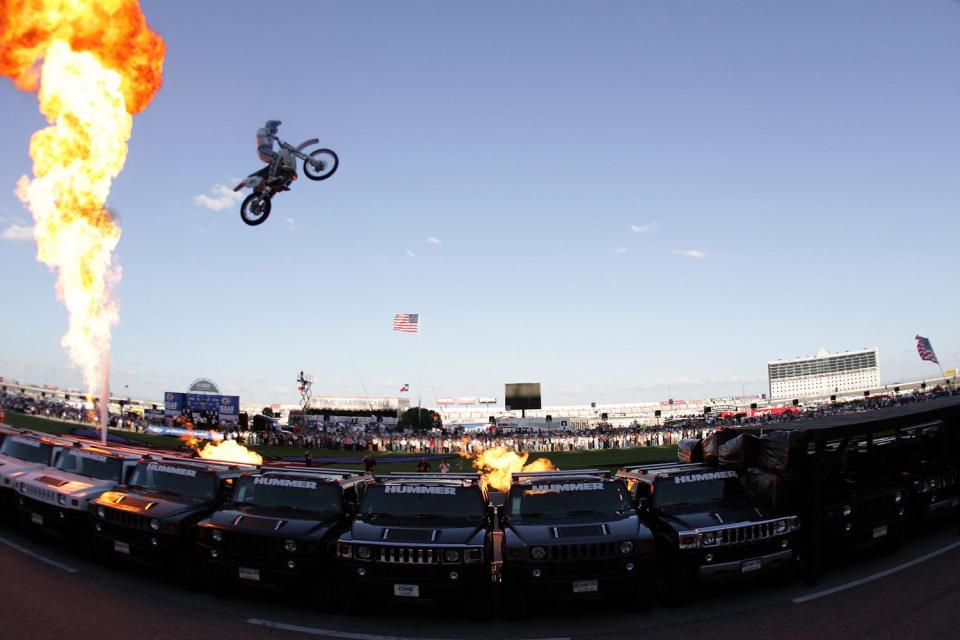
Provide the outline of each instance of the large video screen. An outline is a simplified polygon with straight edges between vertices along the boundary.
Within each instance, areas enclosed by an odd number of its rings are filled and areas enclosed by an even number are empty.
[[[505,409],[509,411],[541,409],[541,394],[540,383],[507,383],[505,386]]]

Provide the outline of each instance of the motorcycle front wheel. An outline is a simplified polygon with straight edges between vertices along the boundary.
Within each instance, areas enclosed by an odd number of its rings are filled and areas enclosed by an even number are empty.
[[[254,226],[261,224],[266,220],[271,211],[272,203],[269,197],[259,193],[252,193],[245,198],[241,206],[241,216],[243,220],[247,225]]]
[[[309,179],[317,181],[327,179],[337,170],[339,162],[337,154],[333,151],[329,149],[319,149],[310,153],[308,158],[304,162],[303,172]]]

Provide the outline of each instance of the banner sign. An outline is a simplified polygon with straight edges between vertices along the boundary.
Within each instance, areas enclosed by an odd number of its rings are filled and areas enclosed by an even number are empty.
[[[184,436],[191,436],[203,440],[211,440],[218,441],[222,439],[223,435],[216,431],[186,429],[177,427],[172,427],[153,425],[146,426],[146,433],[157,435],[181,437]]]

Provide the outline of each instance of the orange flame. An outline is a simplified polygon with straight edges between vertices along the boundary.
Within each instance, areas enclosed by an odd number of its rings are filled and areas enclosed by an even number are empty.
[[[63,300],[69,315],[69,329],[61,341],[72,361],[80,367],[91,396],[98,387],[107,405],[109,368],[109,352],[112,326],[118,322],[118,310],[110,292],[121,276],[120,268],[113,264],[113,253],[122,231],[105,207],[111,184],[124,165],[132,126],[132,115],[144,110],[160,87],[165,44],[148,26],[136,0],[0,0],[0,72],[23,90],[38,91],[40,110],[52,125],[33,134],[30,146],[34,178],[20,177],[16,192],[34,217],[37,259],[57,271],[57,297]]]
[[[233,440],[223,440],[219,443],[207,442],[204,446],[200,446],[205,441],[192,435],[183,435],[178,438],[187,446],[195,451],[200,458],[217,461],[247,463],[260,465],[263,461],[262,456],[250,450]]]
[[[530,463],[526,464],[530,454],[526,452],[520,453],[501,447],[495,447],[478,453],[460,452],[461,457],[471,459],[473,468],[483,473],[483,481],[488,487],[502,491],[508,491],[511,483],[511,474],[523,471],[533,472],[555,470],[554,466],[548,458],[539,458]]]
[[[225,440],[219,443],[208,442],[202,449],[197,449],[198,454],[201,458],[211,460],[230,462],[246,463],[259,465],[263,463],[263,458],[255,452],[251,451],[244,446],[233,440]]]

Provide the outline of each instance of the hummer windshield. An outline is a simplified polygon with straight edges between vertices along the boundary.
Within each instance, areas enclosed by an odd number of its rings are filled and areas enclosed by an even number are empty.
[[[673,506],[682,506],[690,504],[739,500],[746,495],[735,471],[724,470],[722,471],[694,472],[690,474],[661,478],[655,482],[652,499],[654,505],[661,508]]]
[[[360,516],[369,519],[465,520],[480,522],[485,516],[485,507],[481,492],[478,487],[416,485],[412,484],[374,485],[367,490],[361,505]]]
[[[7,437],[0,448],[0,454],[5,455],[29,462],[49,464],[52,447],[52,445],[37,440],[13,436],[15,437]]]
[[[552,482],[545,480],[534,484],[513,487],[510,492],[509,511],[511,517],[522,519],[563,518],[593,515],[620,515],[633,508],[623,482],[584,481],[570,482]]]
[[[92,478],[120,483],[121,481],[122,465],[121,460],[93,452],[73,450],[65,450],[60,456],[55,467],[61,470],[86,476]]]
[[[216,499],[217,479],[215,474],[207,470],[176,466],[163,462],[140,462],[135,469],[129,484],[135,487],[139,487],[205,501]]]
[[[288,509],[296,511],[305,511],[317,513],[336,513],[340,511],[340,492],[338,486],[332,483],[308,478],[284,478],[265,476],[248,476],[239,480],[234,496],[234,503],[269,508]]]

